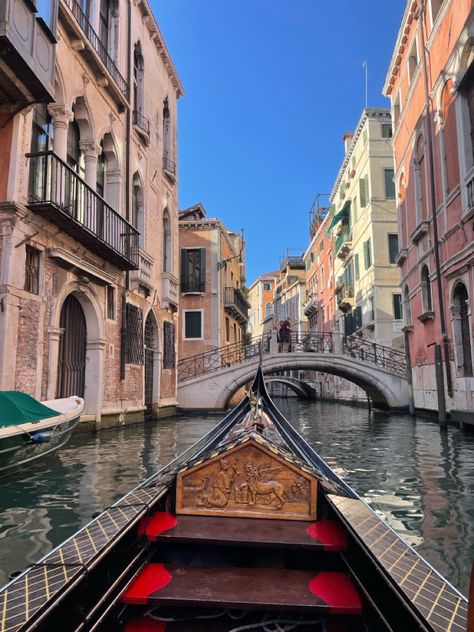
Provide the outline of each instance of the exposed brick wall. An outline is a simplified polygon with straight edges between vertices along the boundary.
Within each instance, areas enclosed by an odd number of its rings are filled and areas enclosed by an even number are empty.
[[[35,395],[36,379],[37,372],[38,344],[40,334],[39,330],[41,325],[40,320],[40,313],[41,305],[38,300],[30,299],[20,299],[19,308],[18,335],[15,384],[15,389]]]

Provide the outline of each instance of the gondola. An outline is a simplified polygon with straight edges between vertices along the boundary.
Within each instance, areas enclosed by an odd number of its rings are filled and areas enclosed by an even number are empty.
[[[393,631],[466,632],[468,617],[468,601],[389,527],[315,452],[280,413],[268,395],[260,368],[246,397],[198,443],[94,518],[91,522],[0,590],[0,632],[177,632],[310,631],[341,632]]]

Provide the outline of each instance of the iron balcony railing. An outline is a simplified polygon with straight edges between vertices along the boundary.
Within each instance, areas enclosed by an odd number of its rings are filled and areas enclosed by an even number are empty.
[[[377,365],[389,372],[404,378],[407,376],[407,369],[405,352],[378,344],[367,339],[361,338],[357,336],[345,336],[342,340],[342,352],[343,354],[373,365]]]
[[[224,308],[234,308],[239,312],[241,316],[248,320],[248,312],[249,306],[243,295],[239,289],[230,287],[224,287]]]
[[[272,346],[271,339],[271,332],[267,332],[261,337],[252,338],[249,342],[241,342],[219,348],[180,360],[178,364],[178,381],[184,381],[252,360],[260,356],[265,367],[265,357],[272,353],[292,354],[303,353],[333,354],[347,356],[371,365],[375,365],[392,374],[407,379],[406,357],[403,351],[384,346],[366,339],[355,336],[347,336],[334,332],[291,332],[289,341],[279,343]]]
[[[62,0],[72,13],[89,41],[109,73],[112,77],[122,93],[128,99],[128,84],[121,74],[112,58],[110,56],[106,48],[101,40],[92,27],[88,19],[77,0]]]
[[[266,334],[243,341],[228,345],[183,359],[178,362],[178,381],[184,381],[233,366],[249,360],[257,358],[270,352],[270,331]]]
[[[43,215],[88,248],[111,261],[123,269],[139,269],[139,233],[133,226],[114,210],[70,167],[51,151],[26,154],[30,164],[30,174],[28,204],[29,208]]]
[[[176,175],[176,164],[169,158],[165,156],[163,156],[163,169],[174,176]]]
[[[336,238],[334,243],[335,243],[334,247],[336,255],[338,253],[342,246],[346,241],[351,241],[352,237],[352,235],[351,231],[349,227],[345,227],[342,231]]]
[[[150,132],[150,125],[148,120],[139,110],[133,110],[133,124],[135,125],[143,132],[148,136]]]

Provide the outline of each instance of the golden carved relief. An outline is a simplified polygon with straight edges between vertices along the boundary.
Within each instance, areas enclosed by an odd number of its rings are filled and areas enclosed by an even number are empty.
[[[224,453],[179,474],[177,481],[176,512],[183,514],[294,519],[316,519],[316,501],[317,481],[310,475],[254,441],[250,440]]]

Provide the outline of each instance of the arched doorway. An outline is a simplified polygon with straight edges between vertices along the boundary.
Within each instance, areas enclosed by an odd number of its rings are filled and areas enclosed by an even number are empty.
[[[468,293],[464,284],[459,282],[454,289],[453,298],[453,315],[454,337],[456,351],[457,367],[463,377],[470,377],[473,375],[471,338],[468,307]]]
[[[156,321],[152,311],[150,311],[146,319],[144,329],[144,360],[145,364],[144,381],[144,401],[148,414],[153,413],[153,405],[158,402],[158,391],[157,386],[158,382],[157,351],[158,346]]]
[[[85,316],[80,303],[74,295],[70,294],[65,300],[61,310],[60,321],[60,327],[63,331],[60,340],[59,347],[57,393],[58,398],[67,397],[73,395],[83,397],[85,390],[85,379],[87,332]]]

